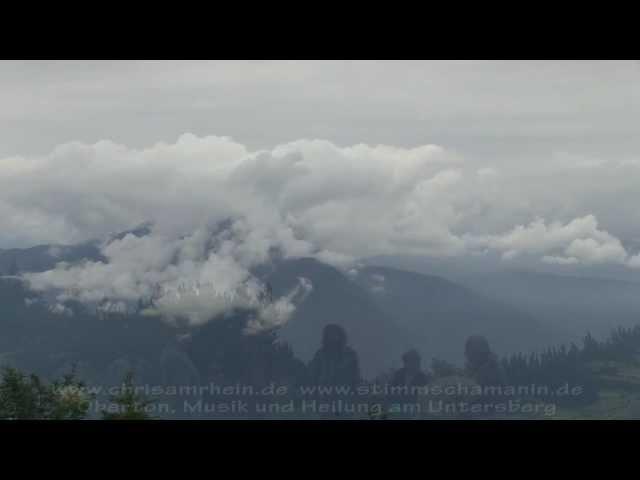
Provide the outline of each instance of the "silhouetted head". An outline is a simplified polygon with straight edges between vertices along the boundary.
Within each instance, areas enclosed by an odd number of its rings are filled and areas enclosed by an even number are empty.
[[[482,363],[488,360],[491,355],[491,350],[487,339],[482,336],[476,335],[468,338],[465,345],[465,355],[468,361],[472,364]]]
[[[405,368],[414,371],[420,370],[421,362],[421,358],[418,352],[414,349],[412,349],[403,354],[402,358]]]
[[[335,350],[340,350],[347,346],[347,336],[345,330],[340,326],[336,324],[330,324],[325,326],[323,330],[323,334],[322,345],[324,349]]]

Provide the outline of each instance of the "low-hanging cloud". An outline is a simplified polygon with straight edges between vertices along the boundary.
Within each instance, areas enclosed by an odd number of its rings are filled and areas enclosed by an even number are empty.
[[[484,237],[468,237],[468,243],[470,247],[483,247],[502,252],[503,259],[511,259],[522,254],[547,254],[542,256],[542,262],[568,265],[569,264],[583,263],[587,264],[612,263],[624,264],[630,261],[629,256],[619,239],[598,228],[598,223],[595,217],[590,214],[563,224],[557,221],[547,225],[543,219],[537,219],[525,226],[519,225],[509,232],[501,235],[492,235]]]
[[[260,244],[248,247],[247,242],[254,241],[237,222],[218,233],[207,227],[200,227],[188,236],[176,239],[152,232],[143,236],[129,235],[106,242],[101,249],[106,261],[88,261],[75,265],[59,262],[54,270],[24,274],[32,290],[57,292],[55,301],[75,300],[95,308],[96,313],[128,313],[142,307],[141,314],[157,315],[172,323],[185,320],[192,326],[197,326],[227,313],[239,310],[255,312],[249,323],[253,331],[281,326],[292,316],[296,305],[311,289],[310,281],[303,279],[287,294],[280,298],[267,300],[267,286],[251,274],[251,268],[263,262],[267,252],[259,252]]]
[[[312,257],[348,270],[358,258],[389,254],[448,256],[490,251],[499,252],[505,261],[525,255],[545,263],[564,265],[612,263],[638,267],[640,263],[617,237],[599,224],[600,216],[610,225],[618,225],[614,213],[616,188],[640,180],[640,168],[631,162],[585,162],[574,156],[561,156],[528,171],[501,165],[477,165],[438,145],[426,145],[410,148],[364,144],[342,147],[323,140],[300,140],[255,152],[227,137],[184,135],[172,144],[161,143],[138,151],[106,140],[90,145],[75,142],[61,145],[45,156],[0,158],[0,212],[4,221],[0,241],[6,245],[49,243],[62,245],[103,238],[146,221],[153,222],[152,233],[141,237],[130,235],[104,243],[100,248],[107,262],[91,261],[75,265],[59,264],[54,270],[26,276],[35,290],[56,289],[89,304],[108,298],[132,302],[157,295],[155,308],[168,318],[187,312],[194,325],[233,309],[249,305],[261,292],[260,284],[252,284],[251,268],[267,261],[275,250],[285,257]],[[295,299],[308,289],[304,283],[267,309],[259,309],[253,326],[281,324],[290,316]],[[195,294],[206,288],[216,288],[219,295]],[[598,173],[607,182],[596,185],[592,177]],[[230,220],[226,228],[218,232],[217,225]],[[60,246],[50,251],[56,257]],[[602,199],[595,208],[593,198]]]

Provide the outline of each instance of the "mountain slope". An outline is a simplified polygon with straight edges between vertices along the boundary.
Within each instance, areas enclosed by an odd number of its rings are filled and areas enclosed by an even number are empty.
[[[596,336],[604,336],[617,326],[631,326],[640,322],[640,283],[604,278],[583,277],[519,271],[477,275],[469,275],[460,281],[471,288],[488,296],[501,299],[517,308],[526,311],[554,330],[556,337],[556,343],[580,339],[588,329]]]
[[[18,248],[8,249],[0,249],[0,275],[10,274],[10,269],[16,269],[22,272],[39,272],[51,269],[59,262],[65,262],[72,263],[84,260],[99,261],[106,261],[100,250],[100,242],[95,240],[73,245],[40,245],[23,249]],[[151,232],[151,223],[144,223],[134,228],[111,235],[106,241],[120,240],[129,234],[139,237],[147,235]]]
[[[331,266],[309,258],[285,259],[274,257],[272,262],[255,269],[257,275],[271,284],[275,298],[287,294],[298,282],[299,276],[311,280],[314,289],[298,307],[293,317],[277,334],[291,344],[296,356],[308,362],[320,346],[323,327],[330,323],[340,324],[346,329],[351,345],[359,354],[363,375],[370,377],[393,366],[399,366],[402,353],[411,347],[421,351],[426,364],[433,355],[460,363],[465,339],[472,334],[485,334],[496,350],[502,353],[531,349],[549,343],[550,337],[531,317],[498,301],[490,300],[468,289],[439,277],[424,275],[388,268],[371,266],[360,269],[357,275],[346,274]],[[36,338],[48,352],[55,352],[57,344],[68,345],[71,340],[77,353],[86,352],[94,357],[98,352],[107,359],[111,349],[134,352],[142,348],[146,355],[157,356],[150,351],[161,347],[173,335],[165,325],[156,324],[157,320],[136,317],[119,326],[113,325],[106,329],[104,324],[82,315],[66,318],[24,307],[24,298],[18,299],[17,293],[6,291],[8,297],[15,296],[15,314],[6,311],[5,327],[12,325],[12,316],[42,318],[25,335]],[[21,271],[49,269],[58,260],[76,261],[84,258],[97,259],[100,255],[95,244],[85,244],[52,252],[49,246],[2,253],[5,258],[19,258]],[[148,231],[144,226],[131,233],[144,236]],[[55,331],[56,326],[64,326],[64,332]],[[37,354],[37,346],[28,349]],[[12,341],[7,337],[7,348]]]
[[[553,339],[551,333],[530,316],[513,307],[478,294],[467,288],[439,277],[425,275],[389,268],[368,266],[359,270],[357,275],[347,275],[329,266],[311,259],[288,260],[277,265],[267,276],[277,295],[282,294],[295,283],[297,277],[304,276],[312,281],[314,288],[311,294],[298,309],[292,320],[280,332],[282,337],[292,343],[295,353],[308,361],[319,346],[322,327],[328,323],[338,323],[347,330],[351,344],[359,354],[365,373],[374,374],[393,366],[399,366],[402,353],[410,348],[415,348],[422,353],[426,364],[435,356],[457,362],[462,362],[464,342],[469,335],[478,334],[487,336],[495,350],[502,353],[536,349],[545,346]]]
[[[309,296],[298,307],[292,319],[280,330],[279,335],[291,344],[297,356],[308,362],[320,346],[323,327],[329,323],[336,323],[344,327],[347,332],[350,344],[359,354],[362,372],[366,376],[371,376],[389,367],[392,361],[400,356],[410,336],[376,305],[368,293],[335,268],[312,259],[305,258],[279,262],[265,277],[273,287],[275,297],[284,294],[297,283],[297,277],[304,277],[312,281],[313,289]]]
[[[500,353],[531,350],[544,346],[550,341],[551,333],[532,317],[515,308],[498,301],[487,298],[467,288],[439,277],[426,275],[384,267],[369,266],[360,270],[354,281],[370,291],[376,304],[401,327],[410,333],[413,345],[428,359],[435,356],[457,362],[462,360],[464,342],[468,336],[478,334],[486,336],[495,350]]]

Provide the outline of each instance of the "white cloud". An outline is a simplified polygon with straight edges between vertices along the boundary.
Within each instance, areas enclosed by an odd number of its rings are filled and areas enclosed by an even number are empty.
[[[578,238],[572,241],[570,245],[566,248],[565,253],[572,258],[576,258],[586,263],[624,263],[628,256],[624,248],[618,239],[614,238],[607,234],[609,238],[607,238],[603,241],[599,241],[593,238]]]
[[[544,220],[539,218],[527,225],[518,225],[509,232],[501,235],[492,235],[481,237],[467,236],[467,243],[472,248],[489,248],[503,252],[502,258],[507,260],[512,259],[522,254],[544,254],[542,260],[546,263],[558,263],[562,264],[577,263],[624,263],[629,256],[619,240],[607,232],[599,229],[597,219],[591,215],[587,215],[564,224],[557,222],[546,224]]]
[[[174,235],[192,231],[195,225],[225,218],[244,218],[252,230],[257,225],[277,226],[263,242],[282,241],[291,249],[307,254],[310,247],[301,237],[329,255],[360,256],[382,250],[397,250],[399,246],[419,240],[424,250],[450,249],[451,236],[445,225],[421,227],[446,222],[451,213],[447,204],[438,209],[436,204],[460,179],[461,173],[448,167],[456,162],[456,158],[439,147],[430,145],[407,149],[385,146],[359,145],[341,148],[325,141],[300,141],[278,146],[270,151],[250,152],[243,146],[225,137],[197,137],[185,133],[174,145],[160,144],[141,150],[134,150],[106,141],[90,145],[75,143],[61,145],[45,157],[5,159],[16,168],[0,169],[0,203],[15,220],[9,231],[23,243],[71,243],[104,236],[148,220],[154,221],[160,232]]]
[[[290,293],[270,303],[264,301],[265,286],[250,274],[250,268],[263,262],[272,243],[255,243],[255,234],[237,227],[237,222],[230,228],[217,234],[204,227],[196,229],[190,236],[175,239],[153,232],[149,235],[138,237],[131,234],[104,244],[101,250],[107,262],[88,261],[78,265],[69,265],[62,261],[51,271],[24,274],[34,291],[58,291],[56,298],[60,302],[72,299],[94,306],[97,312],[124,313],[132,310],[140,299],[153,304],[144,311],[150,315],[159,315],[167,321],[187,320],[191,325],[198,325],[232,311],[242,309],[256,311],[257,321],[252,323],[252,329],[275,327],[285,323],[294,311],[300,288],[310,292],[310,282],[305,280]]]
[[[628,265],[632,268],[640,268],[640,254],[637,254],[629,259]]]
[[[105,140],[92,145],[73,143],[62,145],[44,157],[0,159],[0,207],[9,223],[0,241],[27,243],[70,243],[102,237],[147,220],[155,222],[157,233],[171,239],[195,231],[199,226],[231,218],[243,220],[234,224],[250,241],[226,247],[255,262],[264,261],[268,246],[278,245],[292,256],[314,255],[327,263],[346,266],[361,257],[380,254],[456,255],[483,247],[500,251],[507,260],[523,253],[544,254],[570,247],[567,255],[586,262],[621,261],[626,254],[618,239],[599,226],[595,216],[587,208],[593,184],[567,188],[565,198],[556,198],[563,190],[552,185],[554,176],[572,174],[576,182],[587,181],[573,165],[582,165],[581,161],[548,162],[536,175],[549,175],[544,183],[519,177],[519,172],[493,166],[479,169],[441,147],[430,144],[413,148],[360,145],[341,148],[327,141],[301,140],[254,152],[227,137],[198,137],[185,133],[173,144],[160,143],[138,151]],[[627,166],[609,167],[605,170],[621,178],[640,178],[638,168]],[[191,237],[192,246],[184,245],[184,256],[191,249],[203,248],[196,237]],[[565,206],[560,216],[570,219],[562,222],[553,218],[559,204]],[[602,162],[589,161],[594,169],[604,168]],[[156,248],[142,254],[163,254]],[[502,236],[493,232],[511,228]],[[528,217],[528,223],[515,222]]]
[[[300,277],[297,284],[289,293],[273,302],[267,303],[260,308],[256,310],[256,312],[249,320],[246,327],[246,331],[250,333],[262,331],[266,328],[271,328],[281,326],[288,322],[295,310],[295,305],[301,303],[313,290],[312,282],[304,277]]]
[[[310,256],[348,270],[362,257],[389,254],[445,256],[497,251],[506,260],[527,256],[544,263],[577,264],[615,263],[637,266],[618,238],[601,226],[594,211],[616,226],[617,195],[635,199],[640,172],[637,166],[562,156],[530,171],[492,164],[482,168],[437,145],[424,145],[412,148],[358,144],[344,148],[323,140],[299,140],[256,152],[227,137],[198,137],[185,133],[173,144],[160,143],[144,149],[133,149],[104,140],[92,145],[77,142],[61,145],[45,156],[0,158],[0,212],[5,223],[0,239],[4,244],[71,243],[107,236],[145,221],[153,222],[153,234],[139,238],[131,235],[101,245],[107,263],[93,262],[72,266],[61,264],[51,271],[29,276],[34,289],[56,288],[88,303],[111,297],[128,301],[152,295],[156,285],[162,285],[167,296],[157,304],[167,318],[189,310],[193,324],[250,302],[261,288],[251,289],[249,269],[266,261],[275,248],[286,257]],[[213,301],[180,293],[180,281],[191,291],[209,283],[227,293],[244,289],[248,297]],[[220,222],[232,219],[223,232],[214,230]],[[287,316],[262,314],[276,323]]]

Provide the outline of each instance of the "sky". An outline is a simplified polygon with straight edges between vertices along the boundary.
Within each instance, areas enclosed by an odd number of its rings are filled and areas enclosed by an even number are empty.
[[[76,140],[91,143],[106,139],[138,149],[161,141],[172,142],[182,134],[229,136],[252,149],[269,147],[299,139],[326,139],[342,146],[360,143],[385,144],[409,147],[433,143],[464,152],[468,157],[517,162],[565,149],[580,155],[634,156],[640,141],[637,132],[640,98],[640,63],[636,61],[270,61],[68,61],[24,62],[0,61],[0,155],[43,154],[62,143]]]
[[[190,278],[195,282],[212,282],[214,267],[232,269],[239,282],[276,247],[289,256],[312,256],[345,269],[367,256],[408,254],[439,257],[494,256],[501,262],[519,260],[566,269],[611,265],[640,273],[640,62],[632,61],[70,61],[24,62],[0,61],[0,249],[48,243],[65,245],[106,236],[151,220],[154,234],[144,241],[127,238],[104,246],[111,266],[61,267],[33,280],[38,285],[68,288],[94,284],[87,297],[99,298],[106,283],[120,284],[122,297],[146,293],[157,278]],[[220,238],[215,225],[232,218],[231,238]],[[179,272],[171,269],[176,256],[182,259]],[[212,241],[216,257],[209,256]]]

